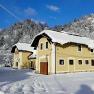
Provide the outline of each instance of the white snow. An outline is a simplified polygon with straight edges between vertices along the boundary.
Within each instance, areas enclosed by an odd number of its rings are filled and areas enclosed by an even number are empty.
[[[17,46],[18,50],[29,51],[31,52],[34,51],[34,47],[31,47],[31,44],[23,43],[18,43],[16,44],[12,47]]]
[[[29,56],[29,59],[34,58],[36,58],[36,50],[33,50],[33,54]]]
[[[42,32],[35,36],[35,37],[32,42],[33,43],[36,37],[37,38],[39,35],[46,34],[52,39],[52,42],[54,42],[62,44],[62,45],[69,42],[78,43],[87,45],[89,48],[93,49],[94,47],[94,40],[91,39],[86,37],[76,35],[68,33],[67,33],[64,31],[58,32],[50,30],[43,30]]]
[[[94,94],[94,72],[86,72],[72,73],[56,74],[48,75],[36,74],[33,70],[29,69],[25,70],[27,69],[22,70],[7,68],[0,68],[0,94]]]

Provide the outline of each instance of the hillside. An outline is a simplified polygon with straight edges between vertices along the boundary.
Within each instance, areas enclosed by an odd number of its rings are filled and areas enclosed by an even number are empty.
[[[94,14],[91,14],[86,16],[79,18],[81,19],[76,19],[71,23],[63,25],[58,25],[53,28],[55,30],[59,31],[63,30],[67,32],[79,34],[80,36],[84,36],[89,37],[93,39],[94,39]]]
[[[76,19],[71,23],[63,25],[58,25],[52,28],[48,27],[48,25],[46,24],[39,23],[35,23],[35,22],[28,19],[24,21],[16,23],[9,27],[0,31],[0,58],[1,56],[0,61],[1,61],[0,63],[4,63],[6,59],[6,62],[10,62],[12,60],[8,58],[11,58],[11,49],[12,45],[13,45],[18,42],[32,43],[31,42],[33,37],[40,32],[46,28],[46,29],[49,28],[53,30],[55,30],[59,32],[63,30],[67,32],[68,32],[80,35],[80,36],[84,36],[89,37],[93,39],[94,39],[94,14],[90,14],[90,15],[85,16],[79,19]]]
[[[11,47],[18,42],[32,43],[31,42],[33,37],[40,32],[46,27],[47,28],[48,27],[47,24],[37,23],[35,23],[35,22],[28,19],[26,20],[25,21],[16,23],[11,26],[7,28],[2,30],[1,32],[0,30],[0,57],[3,57],[1,58],[0,59],[1,63],[5,62],[6,58],[5,60],[6,57],[8,59],[10,56],[11,58]],[[8,60],[7,61],[8,63]]]
[[[10,27],[5,29],[0,32],[0,48],[3,49],[7,49],[11,48],[11,46],[18,42],[24,42],[31,43],[31,40],[34,36],[35,35],[41,31],[46,27],[48,26],[46,24],[36,23],[30,20],[24,20],[26,21],[16,23]]]

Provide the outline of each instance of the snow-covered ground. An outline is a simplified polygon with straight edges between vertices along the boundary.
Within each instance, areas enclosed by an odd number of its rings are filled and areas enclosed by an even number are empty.
[[[73,73],[59,74],[47,75],[35,74],[33,70],[27,69],[28,70],[23,69],[25,70],[20,70],[8,68],[0,68],[0,94],[94,94],[94,72],[89,72],[77,73]]]

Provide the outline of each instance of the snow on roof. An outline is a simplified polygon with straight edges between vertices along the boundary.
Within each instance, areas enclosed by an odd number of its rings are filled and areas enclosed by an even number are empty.
[[[29,59],[36,58],[36,50],[33,50],[33,55],[32,53],[29,57]]]
[[[37,57],[35,56],[37,55],[33,54],[29,56],[29,59],[35,59]]]
[[[92,49],[94,48],[94,40],[93,40],[89,38],[80,36],[73,34],[69,34],[63,31],[59,32],[54,31],[50,30],[44,30],[37,35],[35,37],[32,42],[32,44],[35,44],[33,43],[35,39],[39,36],[43,34],[45,34],[51,38],[52,42],[59,43],[63,45],[64,44],[70,42],[82,44],[88,45],[87,46]],[[32,45],[32,46],[33,46],[33,45]]]
[[[33,52],[34,48],[35,47],[31,47],[31,44],[23,43],[18,43],[13,46],[14,47],[15,46],[19,49],[17,50],[28,51]]]

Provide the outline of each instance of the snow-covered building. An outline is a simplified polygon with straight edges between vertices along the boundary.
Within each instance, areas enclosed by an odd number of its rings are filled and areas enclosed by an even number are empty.
[[[13,68],[20,68],[18,69],[25,68],[31,68],[32,67],[32,63],[30,59],[29,60],[29,56],[32,56],[34,51],[34,47],[31,47],[31,44],[23,43],[18,43],[16,44],[12,47],[11,53],[12,51],[13,55]]]
[[[45,30],[43,31],[37,35],[35,37],[32,42],[31,46],[36,47],[37,51],[36,66],[36,71],[42,74],[47,74],[58,73],[69,72],[86,71],[94,71],[94,51],[93,53],[94,45],[94,41],[89,38],[73,34],[68,33],[64,31],[60,32],[53,31],[49,30]]]

